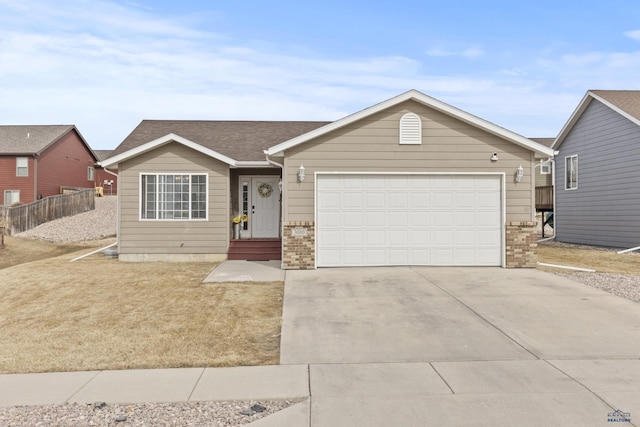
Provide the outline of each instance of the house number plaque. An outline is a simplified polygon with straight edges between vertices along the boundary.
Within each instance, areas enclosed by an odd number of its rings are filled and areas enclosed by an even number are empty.
[[[298,236],[303,237],[308,235],[307,233],[307,229],[305,228],[292,228],[291,231],[291,235],[295,237]]]

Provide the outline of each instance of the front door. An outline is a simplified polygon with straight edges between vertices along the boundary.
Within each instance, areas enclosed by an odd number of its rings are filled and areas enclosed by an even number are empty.
[[[241,190],[244,186],[246,193],[242,196],[245,202],[243,207],[248,217],[248,223],[245,231],[241,233],[243,237],[262,238],[275,238],[279,237],[280,194],[278,183],[280,178],[276,176],[256,176],[252,177],[241,177]]]

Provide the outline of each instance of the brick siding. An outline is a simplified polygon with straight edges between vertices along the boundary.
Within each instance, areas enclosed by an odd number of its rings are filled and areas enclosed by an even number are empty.
[[[313,221],[295,221],[284,223],[283,248],[283,269],[298,269],[302,270],[315,268],[315,225]],[[292,236],[292,229],[306,229],[307,236]]]
[[[527,221],[523,222],[511,222],[506,225],[506,268],[535,268],[537,264],[537,238],[536,229],[537,223],[532,221]]]

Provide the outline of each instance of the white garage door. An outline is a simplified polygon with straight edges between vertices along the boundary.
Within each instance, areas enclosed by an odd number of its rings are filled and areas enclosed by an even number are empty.
[[[318,174],[317,179],[317,267],[340,266],[418,265],[500,266],[502,262],[501,177],[494,175],[391,175],[361,174]]]

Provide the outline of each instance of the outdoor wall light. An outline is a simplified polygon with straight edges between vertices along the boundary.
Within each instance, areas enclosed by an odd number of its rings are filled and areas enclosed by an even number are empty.
[[[305,169],[302,163],[298,170],[298,180],[299,182],[303,182],[305,178]]]
[[[283,186],[282,179],[280,179],[278,183],[278,188],[280,193],[282,193]]]
[[[516,182],[521,182],[522,179],[524,175],[524,170],[521,164],[517,169],[516,172],[515,178]]]
[[[496,152],[494,152],[491,157],[490,160],[493,161],[498,161],[498,153]]]

